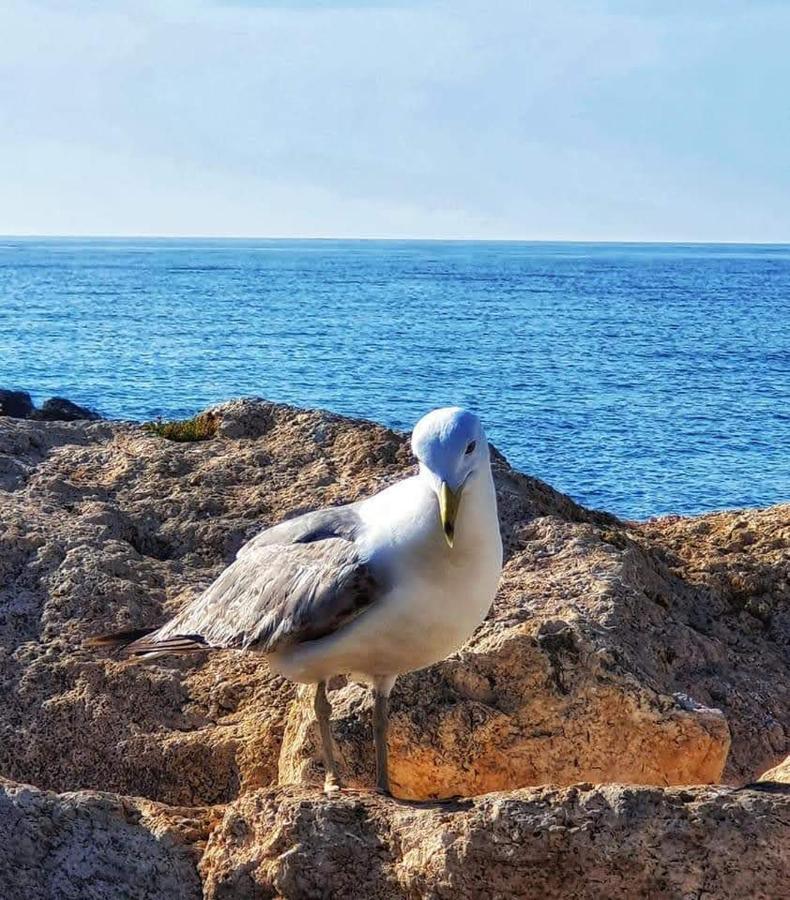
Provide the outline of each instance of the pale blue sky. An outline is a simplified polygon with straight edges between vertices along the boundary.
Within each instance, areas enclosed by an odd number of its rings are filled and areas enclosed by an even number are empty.
[[[287,0],[2,0],[0,18],[0,234],[148,234],[641,240],[790,241],[790,2],[760,0],[643,0],[443,2]]]

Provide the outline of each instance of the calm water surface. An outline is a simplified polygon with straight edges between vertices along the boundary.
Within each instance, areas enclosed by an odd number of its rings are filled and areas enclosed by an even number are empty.
[[[422,242],[0,239],[0,386],[28,389],[38,401],[56,393],[95,407],[108,416],[139,419],[188,415],[215,401],[246,394],[330,409],[407,429],[428,408],[454,402],[481,412],[493,439],[516,466],[549,482],[584,503],[631,517],[767,504],[790,499],[790,246],[620,245]]]

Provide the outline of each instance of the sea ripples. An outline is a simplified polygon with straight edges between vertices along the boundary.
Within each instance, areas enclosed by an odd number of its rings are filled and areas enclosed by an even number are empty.
[[[481,411],[493,439],[514,463],[588,504],[631,517],[767,504],[790,499],[790,247],[323,241],[4,240],[0,245],[0,386],[25,388],[38,399],[58,393],[122,419],[185,415],[216,401],[243,394],[329,409],[406,428],[431,406],[457,402]]]

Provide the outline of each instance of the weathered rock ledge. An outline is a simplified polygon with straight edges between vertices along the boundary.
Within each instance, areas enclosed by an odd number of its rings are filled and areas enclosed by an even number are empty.
[[[39,900],[58,898],[167,898],[171,900],[237,900],[241,898],[463,898],[686,898],[704,896],[777,900],[790,892],[789,787],[775,783],[748,788],[706,787],[668,789],[615,785],[530,788],[458,801],[406,803],[367,794],[344,794],[328,799],[313,788],[283,788],[253,791],[221,809],[176,809],[142,800],[88,792],[57,795],[9,783],[0,784],[0,880],[5,896]]]
[[[330,802],[307,787],[321,776],[308,698],[249,657],[225,653],[138,667],[84,652],[81,642],[93,632],[160,622],[214,578],[247,538],[289,513],[357,498],[403,475],[412,465],[404,437],[370,423],[250,400],[218,406],[216,437],[197,443],[172,443],[131,424],[101,421],[53,422],[0,419],[0,775],[38,788],[4,785],[5,864],[0,865],[0,896],[120,896],[104,885],[123,885],[124,897],[192,897],[204,883],[208,896],[608,896],[744,896],[787,896],[790,814],[784,787],[739,788],[782,761],[790,749],[790,506],[630,524],[584,508],[536,480],[515,472],[497,455],[495,471],[507,563],[493,612],[463,650],[437,667],[400,679],[393,695],[391,751],[394,789],[404,799],[492,794],[458,805],[414,806],[350,793]],[[342,768],[350,785],[370,785],[372,764],[366,692],[339,680],[330,691]],[[550,788],[579,782],[653,785]],[[730,788],[668,788],[724,781]]]

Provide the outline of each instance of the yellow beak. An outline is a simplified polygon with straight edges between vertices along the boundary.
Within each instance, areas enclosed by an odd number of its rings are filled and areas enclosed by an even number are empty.
[[[453,548],[455,533],[455,524],[461,497],[461,488],[456,493],[450,489],[446,482],[442,482],[440,487],[439,496],[439,500],[440,518],[444,535],[449,547]]]

